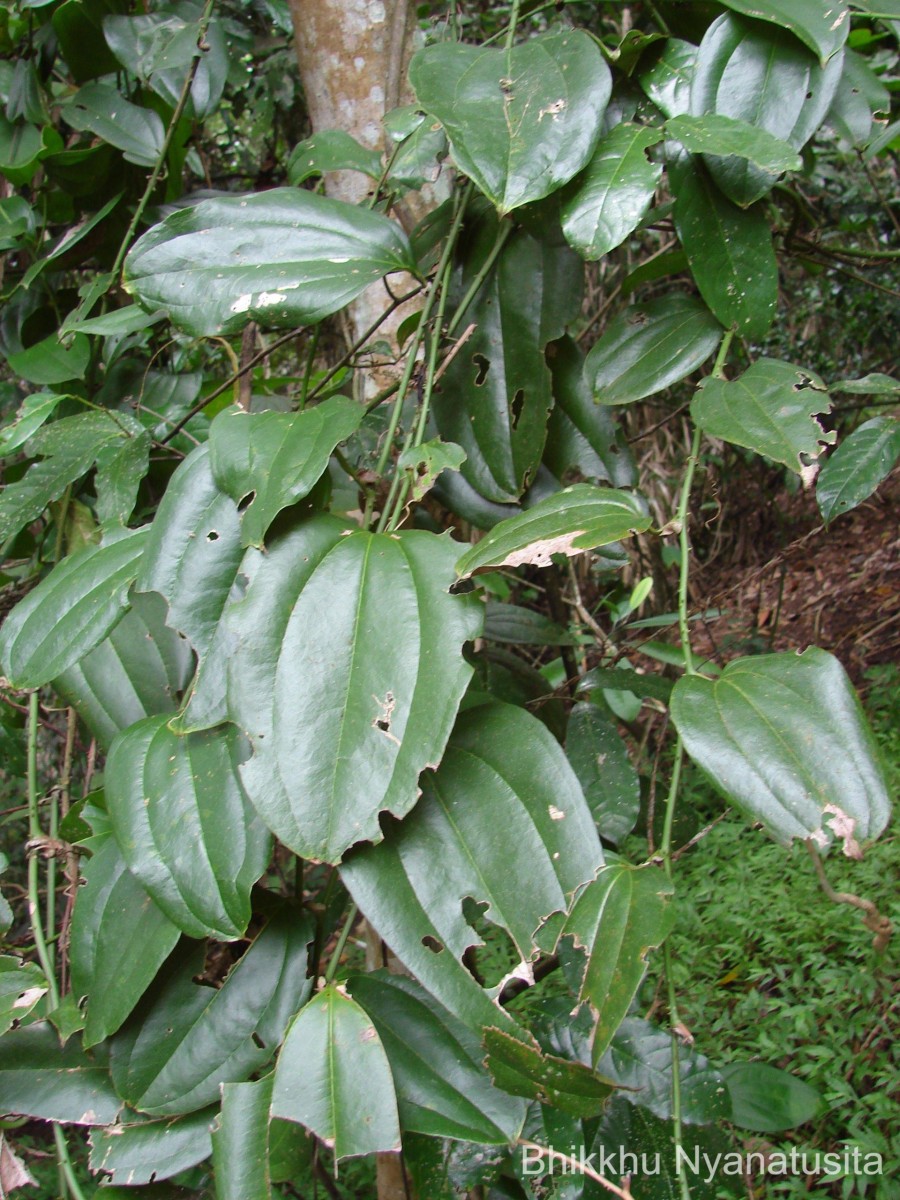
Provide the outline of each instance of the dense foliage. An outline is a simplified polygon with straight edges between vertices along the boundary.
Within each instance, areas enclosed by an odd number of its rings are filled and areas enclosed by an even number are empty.
[[[891,119],[900,7],[809,3],[514,5],[469,17],[452,8],[431,20],[408,72],[416,103],[389,112],[382,154],[332,130],[305,139],[284,8],[278,4],[19,0],[1,16],[3,786],[11,812],[9,953],[0,959],[0,1110],[53,1123],[62,1195],[84,1195],[75,1127],[90,1129],[90,1167],[110,1194],[215,1195],[220,1200],[306,1194],[342,1160],[401,1155],[409,1192],[430,1200],[484,1187],[494,1196],[684,1198],[743,1188],[741,1175],[691,1166],[779,1135],[821,1112],[821,1092],[778,1062],[712,1061],[678,1009],[690,989],[673,960],[681,849],[700,839],[682,774],[697,767],[787,872],[806,869],[837,899],[862,910],[856,937],[884,953],[891,924],[844,876],[835,897],[828,851],[855,865],[891,815],[878,747],[842,664],[831,653],[751,653],[718,664],[692,647],[691,540],[701,527],[695,498],[704,454],[757,456],[814,493],[827,525],[868,498],[900,456],[897,385],[884,371],[823,376],[776,351],[777,323],[809,279],[883,272],[899,254],[889,194],[900,126]],[[641,476],[627,433],[689,411],[688,441],[665,486]],[[406,304],[394,346],[377,321],[344,350],[334,317],[384,286],[384,320]],[[835,171],[858,171],[870,192],[866,221],[847,222],[831,191]],[[365,205],[325,195],[322,176],[356,170],[372,182]],[[659,1175],[603,1158],[603,1146],[661,1159]],[[862,421],[830,419],[836,393],[863,398]],[[403,227],[410,192],[437,190],[432,211]],[[26,1182],[7,1146],[0,1192]],[[879,1186],[859,1158],[844,1186]]]

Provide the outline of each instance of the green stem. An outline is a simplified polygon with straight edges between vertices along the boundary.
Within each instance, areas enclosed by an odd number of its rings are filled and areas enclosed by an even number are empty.
[[[504,48],[508,51],[512,48],[518,23],[521,0],[513,0],[511,11],[510,21],[507,30]]]
[[[679,789],[684,756],[682,743],[680,737],[676,739],[675,754],[669,788],[665,804],[665,812],[663,830],[660,848],[660,854],[667,877],[671,884],[673,878],[671,850],[673,823]]]
[[[358,915],[358,908],[356,904],[352,903],[325,973],[325,983],[329,985],[333,980],[335,975],[348,938]]]
[[[51,1010],[59,1005],[59,995],[53,966],[40,918],[40,907],[39,848],[33,845],[28,860],[28,905],[29,917],[38,960],[46,978]],[[39,694],[34,690],[29,697],[27,732],[27,794],[29,821],[29,840],[36,843],[43,835],[40,821],[37,767],[37,737],[39,721]]]
[[[513,231],[513,225],[507,221],[502,224],[497,236],[495,243],[482,266],[474,278],[453,315],[448,326],[446,336],[451,339],[459,327],[466,312],[476,294],[480,290],[501,252],[506,241]]]
[[[686,674],[696,674],[692,655],[688,614],[688,593],[691,547],[689,529],[689,504],[693,478],[698,461],[702,434],[698,426],[693,433],[690,452],[686,465],[678,508],[680,560],[678,594],[678,621]]]
[[[54,1125],[54,1135],[58,1161],[66,1184],[74,1200],[85,1200],[85,1197],[75,1174],[64,1132],[59,1125]]]
[[[673,1143],[675,1154],[676,1168],[681,1200],[690,1200],[691,1195],[682,1154],[683,1138],[680,1069],[680,1052],[679,1039],[676,1028],[680,1025],[674,983],[672,977],[670,944],[667,939],[663,946],[664,966],[667,982],[670,1028],[672,1067],[672,1111]]]
[[[305,408],[309,392],[309,385],[310,377],[318,347],[321,328],[321,324],[316,324],[309,344],[301,387],[299,406],[301,410]]]

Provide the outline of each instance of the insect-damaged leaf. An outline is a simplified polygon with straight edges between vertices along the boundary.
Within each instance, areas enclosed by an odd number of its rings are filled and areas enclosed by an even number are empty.
[[[149,531],[146,527],[126,534],[108,545],[94,547],[65,559],[17,605],[7,619],[0,634],[0,661],[3,671],[14,687],[24,688],[43,686],[87,654],[102,641],[124,615],[128,604],[128,589],[136,574]]]
[[[709,435],[753,450],[783,464],[799,475],[821,454],[824,446],[834,442],[836,435],[824,431],[814,415],[830,411],[831,400],[819,376],[788,363],[770,359],[759,359],[736,380],[730,381],[709,377],[699,387],[691,406],[691,414],[698,426]]]
[[[457,544],[421,530],[379,535],[350,529],[334,517],[311,517],[271,540],[265,555],[251,551],[251,579],[245,599],[233,607],[227,626],[236,648],[229,662],[228,703],[232,718],[249,737],[255,753],[240,769],[245,788],[263,819],[284,843],[306,858],[336,862],[354,842],[381,837],[377,816],[383,809],[404,816],[418,799],[417,776],[440,759],[471,670],[462,655],[462,646],[480,632],[483,609],[475,597],[449,596]]]
[[[129,1188],[171,1178],[209,1157],[211,1150],[211,1129],[218,1109],[209,1108],[186,1116],[168,1120],[143,1120],[136,1114],[128,1111],[123,1122],[92,1131],[90,1137],[91,1147],[90,1164],[92,1171],[109,1174],[112,1185],[119,1184]]]
[[[484,1052],[477,1036],[429,995],[416,981],[400,975],[379,972],[349,979],[349,991],[373,1021],[387,1053],[397,1093],[400,1121],[405,1132],[417,1132],[435,1137],[459,1138],[484,1144],[505,1143],[516,1139],[525,1118],[525,1104],[495,1089],[483,1065]]]
[[[264,871],[269,857],[271,837],[245,795],[238,776],[242,740],[234,726],[225,725],[213,730],[178,735],[169,728],[165,715],[140,721],[120,734],[110,748],[105,774],[107,803],[115,835],[129,868],[169,919],[191,937],[213,936],[226,940],[243,936],[250,917],[250,890]]]
[[[118,1091],[134,1108],[152,1115],[171,1115],[199,1110],[219,1098],[222,1083],[245,1080],[271,1060],[292,1015],[308,995],[312,983],[307,978],[307,946],[313,934],[310,924],[288,908],[274,914],[218,988],[195,981],[204,967],[204,947],[186,942],[176,950],[138,1006],[111,1043],[111,1070]]]
[[[332,983],[315,996],[298,1014],[287,1033],[276,1068],[271,1111],[273,1115],[303,1124],[333,1150],[336,1159],[401,1149],[396,1096],[390,1066],[378,1033],[363,1008]]]
[[[23,1020],[48,990],[47,981],[39,965],[25,961],[13,955],[1,955],[0,960],[0,1035],[5,1034],[14,1023]]]
[[[538,1101],[568,1114],[585,1118],[597,1115],[608,1099],[614,1085],[581,1063],[542,1053],[536,1041],[525,1042],[498,1028],[490,1028],[485,1031],[484,1040],[487,1053],[486,1064],[496,1086],[515,1095]]]
[[[475,325],[475,330],[451,362],[432,400],[437,427],[445,439],[459,444],[467,452],[461,475],[485,498],[502,503],[517,500],[537,472],[546,437],[547,418],[553,403],[551,373],[544,356],[548,343],[560,337],[578,312],[583,263],[559,238],[539,241],[521,229],[508,240],[482,289],[466,311],[465,320]],[[468,247],[453,289],[461,297],[486,261],[494,242],[498,222],[490,218],[480,223],[473,241]]]
[[[611,75],[595,42],[583,31],[543,35],[508,49],[477,47],[445,42],[420,50],[411,61],[409,75],[420,105],[444,125],[457,166],[474,180],[502,213],[549,195],[584,167],[597,139],[611,89]]]
[[[393,271],[417,270],[401,227],[381,215],[303,190],[280,188],[249,196],[210,199],[172,214],[138,240],[125,261],[126,286],[146,308],[165,310],[175,325],[196,336],[239,332],[252,319],[269,328],[315,323],[349,303],[372,282]]]
[[[345,397],[336,396],[317,406],[298,413],[265,412],[251,413],[242,411],[222,413],[213,421],[210,431],[210,464],[215,485],[241,506],[241,545],[262,547],[264,535],[275,516],[284,508],[307,495],[324,472],[335,446],[356,431],[365,413],[363,406]]]
[[[673,688],[671,714],[688,753],[724,795],[751,819],[762,822],[778,841],[787,846],[793,838],[811,838],[825,846],[836,836],[842,840],[845,854],[858,858],[860,841],[878,836],[885,828],[891,807],[875,744],[850,681],[837,658],[813,646],[799,655],[787,652],[739,659],[729,664],[715,681],[695,675],[682,678]]]
[[[470,1027],[501,1024],[502,1012],[460,962],[468,946],[482,944],[462,913],[465,898],[487,905],[485,919],[508,931],[519,960],[517,971],[526,978],[539,948],[552,950],[556,932],[549,927],[538,932],[551,914],[566,912],[573,891],[594,876],[604,857],[580,787],[558,743],[537,718],[513,706],[491,703],[462,712],[437,772],[422,777],[423,795],[411,814],[401,824],[393,824],[383,843],[355,851],[342,866],[342,875],[355,900],[390,947],[434,997]]]
[[[829,456],[817,479],[816,498],[821,513],[826,523],[855,507],[871,495],[892,469],[900,453],[900,422],[890,417],[876,417],[862,424]]]
[[[612,543],[632,532],[641,532],[649,528],[650,518],[642,501],[635,495],[614,489],[577,484],[553,494],[522,513],[498,523],[489,533],[460,557],[456,565],[457,574],[463,579],[481,568],[501,565],[516,566],[527,563],[545,566],[550,563],[552,555],[558,553],[571,556],[595,547]]]

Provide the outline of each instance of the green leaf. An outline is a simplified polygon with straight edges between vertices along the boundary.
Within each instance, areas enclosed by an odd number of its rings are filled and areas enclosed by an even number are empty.
[[[419,51],[410,62],[409,77],[421,107],[438,118],[445,128],[457,166],[490,198],[501,214],[552,193],[584,167],[594,147],[611,89],[611,75],[594,40],[581,30],[542,35],[508,49],[469,46],[445,41]]]
[[[458,546],[449,539],[418,531],[376,535],[353,529],[333,517],[312,517],[270,543],[266,556],[256,555],[246,598],[234,608],[227,625],[236,647],[229,664],[229,711],[253,744],[254,756],[240,768],[245,788],[264,820],[284,843],[306,858],[336,862],[354,842],[380,838],[379,811],[404,816],[416,802],[419,772],[440,759],[471,670],[462,655],[462,645],[479,634],[482,610],[475,596],[448,596]]]
[[[666,133],[679,141],[689,152],[725,156],[735,156],[745,159],[761,170],[776,175],[801,169],[802,160],[788,143],[766,131],[745,121],[721,114],[711,113],[700,116],[681,115],[667,121]]]
[[[82,87],[64,107],[64,119],[73,129],[90,131],[123,152],[126,161],[145,167],[154,167],[162,151],[165,135],[165,128],[161,119],[155,111],[131,103],[112,85],[95,82]]]
[[[722,0],[726,7],[745,16],[772,23],[793,33],[820,58],[822,65],[843,46],[850,28],[849,8],[838,3],[819,0]]]
[[[724,327],[735,326],[744,337],[757,339],[764,337],[774,321],[778,297],[778,272],[768,217],[761,206],[749,209],[739,208],[722,195],[699,160],[686,158],[669,165],[669,177],[675,197],[674,214],[676,229],[698,288],[707,304]]]
[[[760,358],[740,376],[732,381],[709,377],[702,382],[691,405],[691,415],[699,427],[709,435],[750,449],[786,466],[799,475],[821,454],[824,446],[833,443],[836,435],[824,431],[814,415],[830,411],[831,400],[819,376],[785,362]]]
[[[690,111],[690,92],[698,51],[695,45],[677,38],[668,38],[663,44],[652,65],[640,74],[639,81],[647,96],[666,117],[670,119]]]
[[[97,513],[102,529],[106,531],[124,526],[131,516],[136,503],[140,483],[148,471],[151,440],[149,432],[140,429],[131,436],[119,438],[100,447],[96,454],[97,472],[95,482],[97,494]]]
[[[427,184],[436,182],[441,172],[443,160],[447,157],[448,147],[447,137],[440,123],[430,120],[423,120],[418,126],[399,146],[392,157],[386,183],[391,187],[421,189]]]
[[[592,1046],[592,1061],[596,1065],[625,1016],[646,972],[648,952],[662,944],[674,925],[674,913],[670,905],[673,890],[663,871],[654,865],[635,868],[623,860],[606,866],[578,897],[567,920],[563,936],[573,936],[575,947],[585,951],[585,962],[578,961],[573,974],[580,976],[578,984],[579,998],[588,1002],[596,1017]]]
[[[3,954],[0,958],[0,1035],[5,1034],[12,1026],[25,1018],[48,991],[47,981],[40,967],[34,963],[27,963],[15,956]]]
[[[675,293],[623,309],[609,324],[604,334],[587,355],[583,371],[598,403],[606,404],[626,404],[657,393],[686,377],[704,362],[715,350],[722,336],[721,326],[702,303],[687,295]]]
[[[837,516],[852,509],[869,497],[890,473],[900,454],[900,422],[889,417],[876,417],[860,425],[829,457],[820,471],[816,486],[816,499],[824,520],[828,524]]]
[[[595,1116],[602,1110],[614,1086],[583,1064],[542,1053],[534,1039],[528,1044],[498,1028],[490,1028],[485,1031],[484,1041],[487,1052],[486,1064],[496,1086],[515,1095],[535,1100],[566,1113],[583,1118]]]
[[[115,834],[129,868],[160,908],[185,934],[200,938],[210,936],[228,940],[244,936],[251,914],[250,891],[264,871],[270,854],[270,836],[245,795],[237,774],[242,747],[238,731],[228,724],[215,730],[178,735],[169,729],[166,716],[151,717],[128,728],[112,743],[106,765],[105,782],[108,808]]]
[[[382,158],[379,152],[362,145],[348,133],[342,130],[323,130],[299,143],[290,154],[286,166],[288,182],[294,186],[299,186],[311,177],[342,170],[355,170],[375,180],[380,178],[382,171]]]
[[[593,877],[603,861],[602,849],[578,783],[558,743],[539,720],[520,708],[491,702],[462,712],[437,773],[421,777],[423,794],[412,813],[400,824],[392,823],[383,843],[355,851],[342,866],[342,877],[362,911],[411,972],[444,1006],[471,1027],[500,1024],[503,1014],[460,962],[468,946],[482,944],[464,916],[463,903],[467,898],[486,907],[485,919],[508,931],[520,963],[513,973],[526,978],[538,949],[553,950],[556,930],[541,928],[552,913],[565,912],[576,889]],[[490,994],[502,991],[503,979]]]
[[[567,756],[581,784],[601,836],[617,845],[634,828],[640,809],[640,783],[637,772],[629,757],[624,742],[614,724],[592,703],[578,703],[572,709],[567,730],[566,745]]]
[[[732,1107],[731,1121],[740,1128],[763,1133],[779,1132],[804,1124],[815,1116],[822,1108],[822,1097],[813,1087],[786,1071],[759,1062],[732,1062],[722,1068]]]
[[[195,982],[204,965],[205,946],[186,944],[171,957],[130,1018],[111,1042],[111,1072],[118,1091],[133,1107],[152,1115],[171,1115],[199,1110],[219,1098],[221,1084],[246,1080],[271,1059],[292,1015],[308,996],[312,982],[306,978],[308,945],[313,928],[295,912],[285,909],[273,916],[230,971],[219,988]]]
[[[512,567],[524,564],[549,565],[553,554],[575,555],[579,552],[615,542],[633,532],[641,532],[649,528],[650,519],[641,500],[635,495],[610,488],[600,488],[585,484],[577,484],[552,495],[521,514],[500,522],[481,540],[462,554],[456,565],[457,574],[463,579],[483,568],[503,565]]]
[[[303,190],[283,188],[246,196],[209,199],[173,213],[138,240],[125,262],[125,287],[149,310],[165,309],[176,326],[196,336],[238,333],[251,319],[266,327],[286,327],[315,323],[349,304],[367,286],[390,272],[416,269],[407,240],[400,227],[383,216]]]
[[[77,335],[69,346],[63,347],[55,333],[48,337],[24,350],[8,355],[8,365],[13,374],[32,383],[40,385],[51,385],[84,378],[90,358],[90,342],[85,335]]]
[[[890,93],[862,55],[845,49],[842,74],[825,121],[854,148],[863,148],[873,139],[874,113],[890,114]],[[876,132],[881,128],[880,122]]]
[[[708,28],[700,47],[691,90],[691,113],[695,116],[715,114],[747,122],[785,142],[797,151],[807,142],[824,119],[841,76],[842,56],[837,53],[823,70],[805,48],[767,27],[725,13]],[[730,153],[727,157],[712,155],[705,160],[719,188],[735,203],[746,207],[769,192],[776,179],[771,171]],[[818,0],[807,0],[819,8]]]
[[[365,413],[363,406],[343,396],[336,396],[315,407],[298,413],[229,411],[221,414],[213,421],[210,431],[210,467],[217,487],[232,498],[241,508],[241,545],[262,548],[265,532],[279,511],[306,496],[324,472],[334,447],[356,431]]]
[[[662,140],[663,130],[622,122],[601,139],[585,169],[566,190],[561,209],[563,232],[570,245],[589,261],[597,260],[622,243],[637,226],[649,208],[662,175],[662,165],[649,162],[645,151]]]
[[[417,1132],[435,1137],[447,1137],[487,1144],[504,1144],[518,1138],[525,1116],[525,1105],[493,1087],[482,1062],[484,1055],[478,1038],[460,1021],[436,1002],[416,981],[400,975],[379,972],[351,977],[347,988],[374,1023],[388,1058],[397,1094],[400,1121],[404,1132]]]
[[[0,429],[0,453],[6,455],[24,445],[50,417],[61,402],[66,398],[64,394],[49,392],[38,392],[25,397],[13,420]]]
[[[0,171],[15,183],[27,183],[37,164],[43,148],[41,132],[35,125],[25,122],[10,122],[5,115],[0,114]],[[23,172],[29,177],[21,180],[16,177],[18,172]]]
[[[193,671],[192,655],[187,641],[165,625],[165,606],[159,596],[134,595],[130,609],[105,640],[75,665],[62,672],[53,682],[53,687],[76,711],[103,748],[107,748],[117,734],[135,722],[150,715],[174,712]]]
[[[466,311],[465,319],[477,328],[451,362],[432,401],[436,424],[444,439],[459,444],[467,455],[461,474],[484,498],[498,502],[517,501],[536,473],[546,438],[547,417],[553,402],[550,371],[544,354],[548,343],[560,337],[578,312],[583,264],[560,238],[539,241],[521,229],[509,238],[482,289]],[[454,282],[454,298],[461,298],[484,265],[495,242],[497,221],[488,219],[478,226],[473,244],[466,246],[460,273]]]
[[[269,1161],[269,1112],[274,1078],[271,1074],[255,1082],[231,1083],[223,1085],[221,1111],[218,1122],[212,1133],[212,1147],[216,1200],[269,1200],[272,1194]]]
[[[108,836],[80,868],[85,882],[76,895],[71,927],[70,951],[73,993],[78,997],[87,996],[84,1042],[86,1048],[98,1044],[117,1031],[149,986],[159,968],[178,941],[179,930],[154,903],[127,868],[114,838]]]
[[[56,1031],[49,1022],[37,1022],[8,1032],[0,1041],[0,1091],[4,1112],[81,1125],[94,1125],[113,1121],[122,1107],[122,1101],[115,1092],[106,1066],[87,1055],[81,1047],[77,1037],[70,1038],[63,1048]]]
[[[845,855],[860,857],[859,841],[879,836],[886,825],[891,807],[874,740],[848,677],[837,658],[813,646],[799,655],[788,652],[735,660],[713,681],[695,675],[683,678],[674,687],[671,704],[672,717],[688,753],[726,797],[754,821],[761,821],[778,842],[788,846],[793,838],[811,838],[824,847],[835,836],[842,840]]]
[[[29,688],[43,686],[82,658],[105,638],[123,615],[128,603],[128,589],[135,576],[149,531],[146,527],[127,534],[111,544],[94,547],[65,559],[12,610],[0,632],[0,661],[5,674],[14,687]]]
[[[410,479],[410,500],[417,503],[432,488],[437,477],[444,471],[458,471],[467,457],[465,451],[458,444],[435,438],[416,446],[411,446],[401,453],[397,461],[398,468],[407,471]]]
[[[330,983],[303,1008],[290,1026],[276,1066],[271,1114],[304,1125],[334,1151],[336,1162],[344,1158],[400,1149],[400,1131],[394,1086],[385,1050],[375,1028],[363,1009],[336,986]]]
[[[172,1120],[158,1121],[135,1120],[135,1114],[128,1113],[124,1122],[91,1131],[90,1170],[108,1174],[112,1184],[121,1183],[130,1190],[135,1187],[175,1176],[209,1157],[212,1147],[210,1132],[218,1110],[211,1108]]]
[[[67,331],[80,332],[101,336],[121,336],[146,329],[157,323],[164,318],[165,314],[162,310],[150,314],[138,304],[130,304],[93,318],[72,322],[67,320],[65,327]]]
[[[541,613],[523,607],[489,600],[486,607],[484,634],[485,640],[522,645],[557,646],[578,644],[578,639]]]
[[[881,373],[871,373],[857,379],[841,381],[832,385],[831,390],[845,393],[871,395],[891,395],[900,392],[900,381],[891,376]]]

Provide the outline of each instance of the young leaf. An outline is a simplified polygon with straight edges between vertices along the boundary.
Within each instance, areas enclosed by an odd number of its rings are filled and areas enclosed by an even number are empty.
[[[570,245],[589,261],[597,260],[622,243],[637,226],[651,204],[662,173],[662,165],[648,162],[646,150],[662,139],[662,130],[622,122],[601,139],[585,169],[566,190],[561,209],[563,233]]]
[[[419,50],[410,63],[409,76],[421,107],[436,117],[445,127],[456,164],[491,200],[501,214],[551,194],[584,167],[594,147],[611,89],[611,75],[594,40],[581,30],[537,37],[507,49],[470,46],[447,41]]]
[[[733,382],[710,377],[701,382],[691,406],[691,414],[698,426],[709,435],[753,450],[783,464],[801,476],[805,468],[821,454],[824,446],[833,443],[836,435],[824,431],[814,415],[830,411],[831,401],[819,376],[787,363],[771,359],[759,359]]]
[[[835,837],[841,838],[845,855],[860,857],[859,842],[879,835],[886,826],[891,806],[874,741],[848,677],[837,658],[813,646],[799,655],[789,652],[739,659],[729,664],[715,682],[696,675],[683,677],[674,687],[671,704],[672,716],[687,751],[721,792],[752,820],[762,822],[777,841],[788,846],[793,838],[811,838],[824,847]]]
[[[240,768],[245,788],[264,820],[284,843],[306,858],[336,863],[353,843],[382,837],[377,816],[383,809],[403,817],[416,802],[418,774],[440,759],[471,670],[462,655],[462,645],[479,634],[483,609],[475,597],[449,596],[457,544],[420,530],[391,535],[353,531],[334,517],[312,517],[271,542],[265,555],[257,555],[246,597],[227,621],[236,648],[229,663],[229,711],[253,744],[253,757]]]
[[[817,478],[816,497],[819,508],[826,523],[857,506],[871,495],[892,470],[900,454],[900,422],[890,417],[876,417],[860,425],[827,459]]]
[[[44,1020],[10,1031],[0,1039],[0,1091],[4,1111],[46,1120],[85,1125],[112,1122],[122,1108],[122,1101],[115,1091],[106,1066],[85,1054],[76,1035],[62,1047],[56,1029]]]
[[[299,143],[290,154],[286,166],[288,181],[293,186],[299,186],[311,177],[339,170],[356,170],[377,181],[382,172],[382,156],[376,151],[365,147],[344,130],[323,130]]]
[[[234,411],[220,414],[212,423],[210,431],[210,466],[216,486],[241,506],[241,545],[262,548],[265,532],[278,512],[307,495],[324,472],[334,447],[356,431],[365,413],[363,406],[343,396],[335,396],[315,407],[296,413]]]
[[[218,1109],[209,1108],[174,1120],[158,1121],[140,1120],[130,1111],[122,1122],[92,1131],[90,1137],[91,1150],[90,1161],[91,1171],[109,1174],[112,1185],[121,1184],[129,1189],[177,1175],[209,1157],[211,1150],[211,1130]]]
[[[496,1086],[514,1095],[528,1098],[575,1116],[585,1118],[595,1116],[602,1110],[614,1085],[583,1064],[543,1053],[534,1039],[527,1043],[498,1028],[490,1028],[485,1031],[486,1065]]]
[[[793,33],[819,57],[822,65],[843,46],[850,28],[849,9],[836,3],[824,3],[820,0],[722,0],[727,7],[738,13],[772,23]]]
[[[149,310],[164,309],[179,328],[197,336],[238,333],[251,319],[268,328],[315,323],[350,303],[365,287],[390,272],[417,269],[401,227],[381,215],[306,191],[282,188],[247,196],[209,199],[173,213],[138,240],[125,262],[125,287]]]
[[[462,579],[481,569],[500,565],[513,567],[526,563],[547,566],[555,553],[572,556],[589,549],[615,542],[633,532],[637,533],[649,529],[650,519],[641,500],[635,495],[610,488],[600,488],[585,484],[577,484],[556,493],[519,515],[500,522],[482,539],[459,557],[455,570]]]
[[[421,500],[433,486],[438,476],[445,471],[454,472],[460,469],[466,457],[465,451],[457,443],[446,442],[439,438],[435,438],[416,446],[411,446],[398,457],[397,466],[409,473],[411,484],[410,495],[413,502]]]
[[[363,1009],[332,983],[315,996],[298,1014],[287,1033],[276,1067],[271,1114],[302,1124],[333,1150],[337,1162],[344,1158],[400,1149],[400,1131],[395,1090],[387,1057],[376,1029]]]
[[[242,742],[234,726],[226,725],[214,730],[180,735],[172,732],[165,716],[146,718],[119,735],[110,748],[105,774],[107,804],[115,834],[129,868],[164,913],[188,936],[230,940],[243,936],[250,918],[250,891],[265,869],[270,853],[270,836],[246,797],[237,774]]]
[[[703,303],[689,296],[677,293],[626,308],[609,323],[604,334],[587,355],[584,367],[584,374],[598,403],[613,405],[630,403],[657,393],[686,377],[713,353],[721,339],[722,328]]]
[[[145,527],[129,533],[108,545],[94,547],[65,559],[13,609],[0,632],[0,662],[3,672],[15,687],[28,688],[43,686],[82,658],[106,637],[122,617],[128,605],[128,589],[136,575],[149,530]]]
[[[637,772],[628,755],[626,747],[613,722],[609,721],[598,707],[589,703],[578,703],[571,710],[566,739],[566,754],[581,784],[601,836],[616,845],[634,828],[640,809],[640,783]]]

